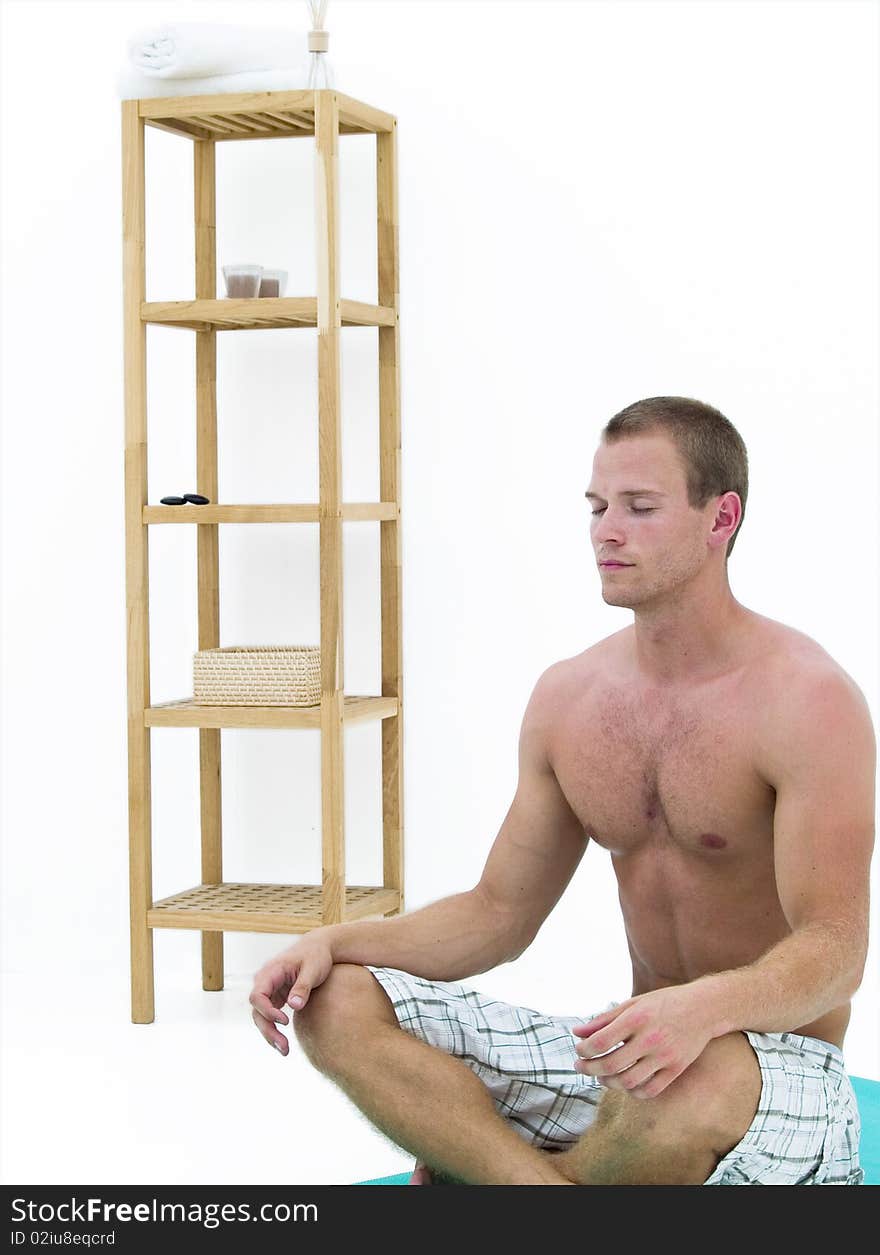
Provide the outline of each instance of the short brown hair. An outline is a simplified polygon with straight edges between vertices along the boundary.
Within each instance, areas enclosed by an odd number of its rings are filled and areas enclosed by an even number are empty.
[[[702,509],[711,498],[733,490],[740,496],[742,516],[736,531],[728,542],[726,557],[730,555],[744,518],[748,491],[748,459],[745,444],[732,423],[718,410],[695,399],[675,396],[648,398],[635,402],[612,417],[602,430],[601,437],[606,443],[659,430],[667,433],[673,440],[684,463],[689,506]]]

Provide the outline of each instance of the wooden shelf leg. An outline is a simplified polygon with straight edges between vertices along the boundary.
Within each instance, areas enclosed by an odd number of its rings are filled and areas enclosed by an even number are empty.
[[[344,807],[343,767],[344,741],[343,704],[341,695],[323,692],[321,707],[321,783],[322,805],[322,924],[340,923],[344,917],[346,884],[345,878]]]
[[[220,729],[199,729],[200,751],[201,847],[201,883],[206,884],[222,884]],[[202,988],[207,991],[218,991],[224,988],[223,950],[223,931],[201,931]]]
[[[399,913],[404,913],[402,619],[401,460],[401,436],[399,356],[399,312],[393,326],[379,327],[380,499],[397,501],[397,518],[380,523],[382,657],[382,695],[398,697],[398,715],[382,721],[383,828],[383,885],[400,891]],[[396,121],[392,130],[377,134],[377,217],[378,303],[399,310],[397,138]]]
[[[321,723],[322,835],[322,924],[340,923],[345,911],[344,790],[344,689],[342,592],[343,560],[340,345],[341,313],[339,290],[338,180],[339,113],[337,96],[330,91],[315,92],[315,174],[319,432],[320,628],[322,680]]]
[[[131,964],[131,1018],[133,1023],[151,1023],[155,1017],[154,995],[153,930],[147,926],[147,911],[152,905],[150,775],[150,730],[141,726],[140,735],[129,720],[129,797],[130,930]]]
[[[143,509],[147,501],[146,404],[146,327],[139,314],[145,296],[145,153],[143,120],[139,117],[137,100],[122,101],[121,122],[122,131],[124,330],[125,490],[127,653],[127,709],[131,967],[131,1018],[134,1023],[150,1023],[154,1018],[153,940],[146,913],[152,904],[150,730],[145,726],[144,711],[150,704],[148,565],[148,528],[143,522]]]
[[[216,329],[196,331],[196,449],[197,491],[216,503],[219,496],[217,444],[216,369]],[[216,212],[215,141],[195,139],[194,144],[194,228],[196,299],[216,299]],[[201,880],[205,884],[221,884],[222,876],[221,729],[200,729]],[[219,524],[198,524],[197,531],[198,605],[198,647],[200,651],[220,646],[219,589]],[[224,985],[222,931],[201,931],[202,989],[220,991]]]

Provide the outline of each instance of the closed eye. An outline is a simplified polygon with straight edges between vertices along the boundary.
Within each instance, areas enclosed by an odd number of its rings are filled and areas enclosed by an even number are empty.
[[[635,513],[640,513],[653,512],[657,507],[644,507],[640,508],[634,506],[630,509]],[[604,513],[606,507],[599,509],[595,509],[590,512],[594,516]]]

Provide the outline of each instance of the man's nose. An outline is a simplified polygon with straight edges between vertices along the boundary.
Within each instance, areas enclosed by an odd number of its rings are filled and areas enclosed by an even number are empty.
[[[597,546],[607,542],[622,543],[624,538],[622,525],[618,516],[611,511],[610,507],[606,507],[605,511],[596,521],[596,526],[594,530],[594,540]]]

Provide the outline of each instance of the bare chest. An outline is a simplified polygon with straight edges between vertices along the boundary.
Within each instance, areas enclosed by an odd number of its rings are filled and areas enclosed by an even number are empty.
[[[561,787],[588,835],[615,855],[627,855],[649,847],[692,854],[711,863],[759,848],[766,852],[771,837],[775,793],[756,770],[748,701],[734,682],[719,682],[682,694],[635,691],[617,682],[596,683],[561,714],[553,744],[553,762]]]

